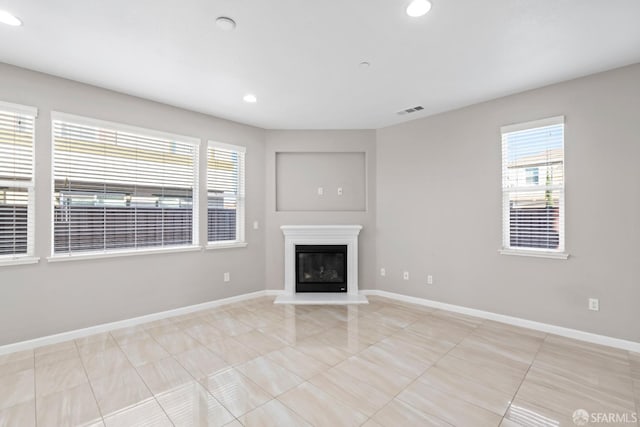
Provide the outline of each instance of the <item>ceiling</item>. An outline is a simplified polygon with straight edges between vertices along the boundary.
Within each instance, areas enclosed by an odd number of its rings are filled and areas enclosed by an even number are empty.
[[[433,10],[422,18],[411,18],[404,13],[408,0],[84,0],[0,0],[0,9],[7,9],[25,21],[23,27],[0,26],[0,61],[268,129],[348,129],[379,128],[517,92],[629,64],[640,62],[640,0],[432,0]],[[224,32],[215,26],[216,17],[231,16],[237,23],[236,31]],[[420,104],[425,110],[402,116],[395,112]],[[246,93],[255,93],[259,102],[249,105],[241,100]],[[358,65],[364,60],[372,64],[366,70]]]

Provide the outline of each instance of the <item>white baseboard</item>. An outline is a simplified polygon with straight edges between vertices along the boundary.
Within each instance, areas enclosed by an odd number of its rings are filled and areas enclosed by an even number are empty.
[[[264,291],[266,296],[279,296],[284,294],[284,290],[277,290],[269,289]]]
[[[379,290],[360,290],[360,294],[384,297],[400,301],[468,315],[490,320],[558,335],[583,341],[640,353],[640,343],[553,325],[451,304]],[[197,311],[264,296],[278,296],[283,294],[284,290],[264,290],[170,310],[75,330],[6,345],[0,346],[0,355],[34,348],[80,338],[95,334],[132,326],[174,316],[187,314]]]
[[[451,304],[380,290],[361,290],[360,292],[365,295],[380,296],[404,302],[411,303],[468,315],[535,330],[587,342],[640,353],[640,343],[587,332],[558,326],[529,320]]]
[[[271,295],[269,291],[258,291],[250,293],[211,301],[208,302],[150,314],[138,317],[112,322],[42,337],[30,340],[0,346],[0,355],[34,348],[80,338],[95,334],[136,325],[170,317],[187,314],[197,311],[259,297]]]
[[[342,305],[365,304],[369,304],[366,296],[362,294],[357,294],[353,295],[345,292],[328,292],[312,293],[306,292],[304,293],[295,293],[291,295],[283,293],[276,297],[274,304],[310,305]]]

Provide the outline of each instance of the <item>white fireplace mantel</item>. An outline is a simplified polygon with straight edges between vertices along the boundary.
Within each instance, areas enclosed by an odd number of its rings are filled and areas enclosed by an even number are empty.
[[[359,225],[286,225],[281,227],[285,239],[284,252],[284,294],[276,298],[275,303],[308,304],[341,304],[368,303],[366,297],[358,293],[358,235],[363,226]],[[347,293],[295,293],[295,245],[347,245]]]

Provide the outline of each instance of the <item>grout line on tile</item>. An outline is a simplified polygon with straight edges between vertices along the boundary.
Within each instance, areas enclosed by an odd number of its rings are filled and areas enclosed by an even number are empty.
[[[37,410],[38,405],[37,392],[36,378],[35,359],[35,352],[36,351],[32,350],[33,360],[33,369],[34,375],[33,373],[34,389],[34,414],[35,426],[37,427],[38,423]]]
[[[228,412],[233,416],[235,420],[242,424],[239,420],[231,411],[210,392],[208,388],[203,385],[200,381],[189,372],[176,357],[176,355],[170,354],[170,357],[174,359],[191,377],[197,383],[204,388],[208,395],[209,395],[217,402]],[[238,374],[244,377],[268,395],[271,396],[271,394],[265,390],[256,383],[249,378],[242,374],[242,372],[236,369],[234,365],[229,365],[224,371],[231,369],[235,370]],[[206,350],[211,352],[208,347],[196,339],[192,338],[197,342],[203,346]],[[162,346],[155,338],[151,335],[152,339],[158,343],[158,345]],[[166,413],[165,409],[162,406],[158,400],[158,403]],[[155,394],[151,393],[154,397],[155,399]],[[246,413],[241,415],[241,416],[246,415]],[[250,409],[247,413],[252,411]],[[260,354],[258,357],[262,357]],[[272,399],[276,399],[273,396]],[[167,416],[169,418],[168,413]]]
[[[506,415],[511,407],[512,403],[515,399],[526,379],[534,363],[543,347],[546,340],[549,334],[545,334],[538,348],[527,369],[527,370],[522,378],[518,387],[514,393],[511,399],[510,403],[502,417],[501,424],[505,419]]]
[[[372,420],[374,417],[394,400],[405,390],[420,379],[420,377],[432,368],[442,359],[450,352],[458,346],[465,338],[469,336],[476,327],[473,327],[466,336],[455,345],[444,353],[418,376],[397,393],[383,406],[370,417]],[[424,413],[406,402],[402,401],[404,405],[405,404],[413,408],[420,413]],[[445,420],[443,420],[438,415],[428,414],[443,421],[449,423]],[[410,324],[400,330],[404,330],[415,322],[413,322]],[[425,317],[431,313],[426,313],[424,317]]]
[[[292,388],[286,392],[281,394],[272,400],[276,400],[288,409],[293,412],[310,425],[313,426],[310,421],[296,410],[296,409],[289,406],[284,402],[279,400],[278,397],[290,391],[300,387],[305,384],[307,384],[311,387],[318,388],[308,380],[305,381]],[[339,399],[328,392],[321,389],[320,390],[328,395],[333,399],[338,401],[341,405],[351,410],[362,413],[362,412],[357,409],[350,406],[345,403],[341,402]],[[364,421],[366,422],[368,419]]]
[[[78,345],[76,341],[75,339],[73,342],[79,357],[88,384],[91,390],[94,401],[98,410],[98,412],[100,415],[100,419],[104,425],[105,424],[104,417],[93,388],[93,384],[92,384],[88,375],[88,372],[86,368],[85,363],[83,359],[80,355],[80,353]]]
[[[292,408],[284,402],[279,400],[277,396],[273,399],[276,400],[284,406],[299,416],[306,422],[310,424],[311,424],[302,414],[298,413],[295,408]],[[295,389],[307,383],[312,386],[314,385],[307,380],[304,381],[304,382],[289,390],[288,391],[294,390]],[[281,396],[285,393],[283,393],[279,396]]]
[[[234,416],[232,412],[209,391],[207,387],[206,387],[196,378],[187,370],[185,366],[183,366],[181,362],[174,356],[172,356],[177,363],[193,378],[195,382],[202,386],[209,396],[210,396],[228,412],[237,420],[237,417]],[[230,364],[228,368],[229,369],[233,368]],[[203,347],[209,351],[211,351],[205,346]],[[222,372],[224,371],[219,371]]]
[[[627,351],[627,356],[629,360],[630,370],[630,376],[632,384],[632,391],[635,403],[636,417],[638,420],[638,427],[640,427],[640,377],[637,381],[631,373],[633,371],[634,363],[631,358],[631,351]]]
[[[175,423],[173,421],[169,416],[165,409],[160,403],[157,398],[144,379],[140,374],[138,370],[138,366],[135,366],[127,354],[121,347],[119,342],[114,339],[116,341],[116,345],[125,356],[136,372],[136,373],[147,389],[152,397],[156,402],[163,412],[171,424],[175,427]],[[138,406],[147,402],[149,400],[144,400],[146,401],[139,402],[131,406],[132,407]],[[160,345],[155,339],[152,334],[148,335],[159,345]],[[145,364],[139,366],[147,365]],[[109,334],[111,335],[111,331]]]

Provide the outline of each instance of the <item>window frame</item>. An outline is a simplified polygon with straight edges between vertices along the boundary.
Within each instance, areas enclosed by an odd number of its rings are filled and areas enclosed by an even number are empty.
[[[209,140],[207,143],[205,161],[205,173],[206,211],[207,211],[206,222],[207,226],[205,232],[207,242],[205,248],[208,250],[215,249],[238,248],[242,248],[247,246],[246,235],[246,147],[238,145]],[[237,198],[236,219],[236,240],[213,241],[209,241],[208,216],[209,182],[208,177],[209,170],[208,165],[209,148],[218,148],[236,152],[241,155],[242,168],[239,178],[239,189]]]
[[[35,255],[35,245],[36,241],[35,230],[35,222],[36,200],[35,194],[36,182],[36,124],[38,116],[38,108],[20,104],[0,101],[0,110],[3,111],[32,117],[33,121],[31,160],[31,178],[29,182],[24,182],[7,180],[5,181],[0,180],[0,185],[6,184],[18,188],[22,188],[26,189],[28,194],[27,225],[27,251],[23,254],[16,254],[0,255],[0,266],[32,264],[38,263],[40,258]]]
[[[51,238],[48,262],[106,258],[125,256],[185,252],[201,250],[199,234],[200,226],[199,206],[200,202],[200,155],[201,139],[183,135],[120,123],[55,111],[52,111],[50,120],[51,128],[51,171],[50,182],[51,188],[50,199],[50,216],[49,221]],[[136,134],[142,136],[153,137],[165,139],[173,139],[180,142],[193,145],[193,178],[192,207],[192,244],[169,246],[113,249],[64,253],[55,253],[55,132],[54,121],[61,121],[73,124],[105,128],[116,131]]]
[[[564,115],[504,126],[500,127],[501,141],[501,175],[502,209],[502,246],[498,253],[505,255],[511,255],[558,259],[568,259],[569,255],[566,251],[565,231],[566,227],[565,219],[566,215],[565,207],[566,189],[566,156],[565,152],[566,130],[565,116]],[[510,246],[511,235],[510,230],[510,194],[522,190],[522,186],[517,190],[511,189],[505,186],[505,174],[506,170],[505,157],[505,136],[510,133],[541,128],[560,124],[563,125],[562,152],[562,185],[547,185],[531,184],[531,190],[559,191],[559,229],[558,234],[559,242],[558,249],[515,247]]]

